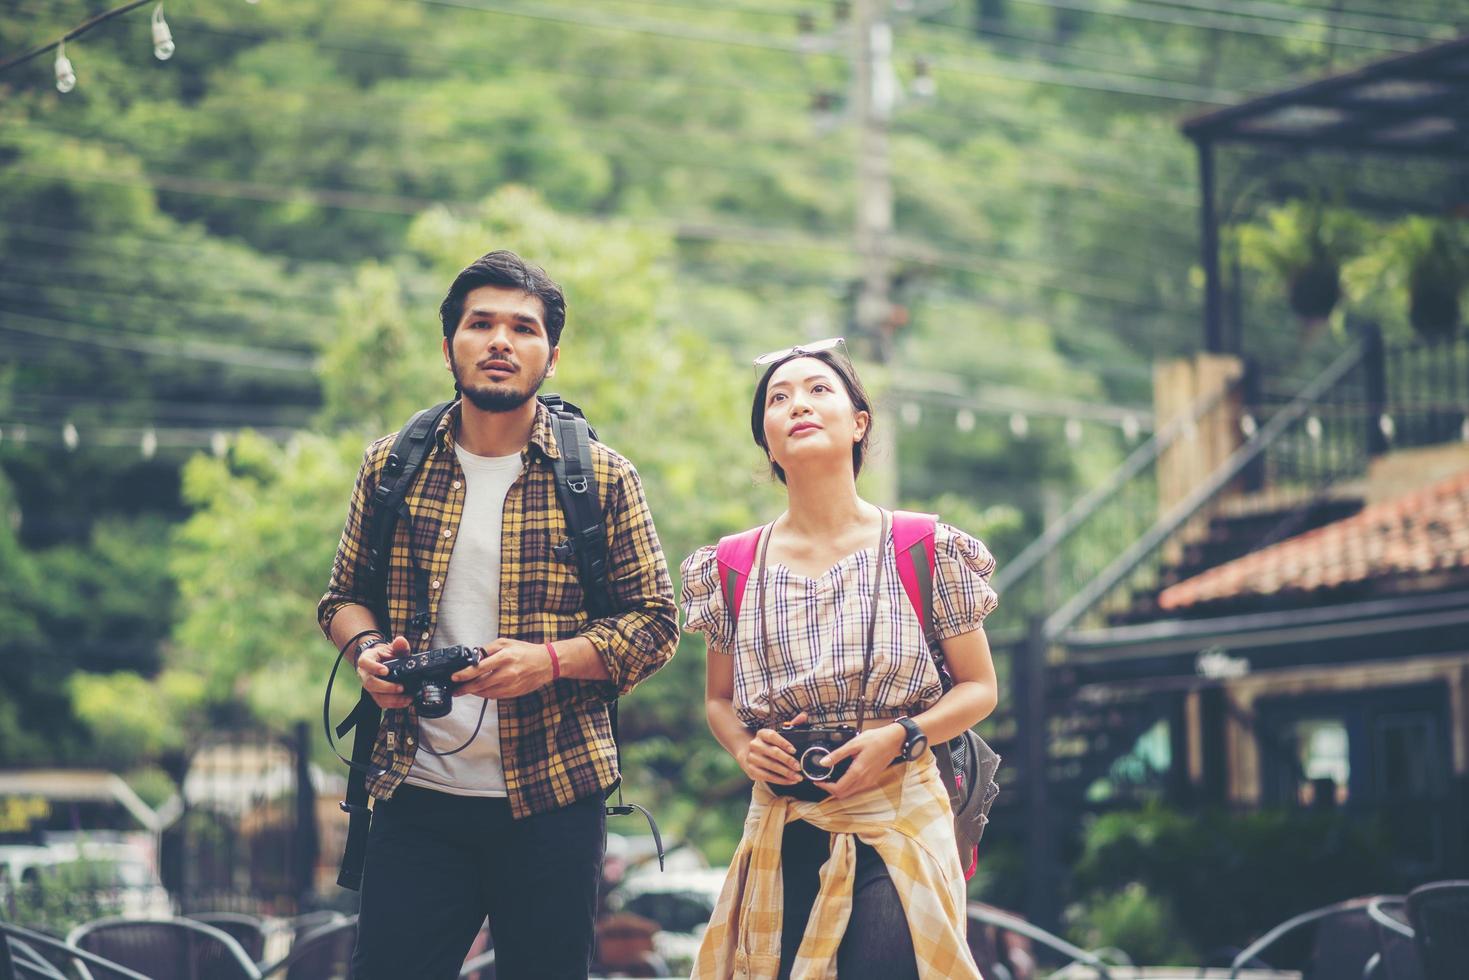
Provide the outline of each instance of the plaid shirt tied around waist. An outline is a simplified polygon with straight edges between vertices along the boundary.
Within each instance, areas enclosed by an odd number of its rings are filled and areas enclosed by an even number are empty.
[[[550,459],[559,455],[547,409],[538,404],[530,439],[522,455],[524,469],[508,492],[503,508],[501,581],[497,594],[500,636],[541,644],[583,635],[594,644],[611,678],[610,683],[563,678],[520,697],[499,700],[501,750],[508,796],[515,818],[548,811],[611,789],[619,777],[607,705],[655,672],[674,655],[678,633],[670,576],[636,470],[626,459],[599,443],[592,443],[593,464],[608,534],[608,585],[616,615],[590,620],[573,556],[558,557],[553,548],[568,540],[567,524],[558,502]],[[400,519],[394,531],[387,580],[387,623],[379,623],[390,635],[405,635],[415,653],[426,649],[437,625],[439,601],[463,514],[465,479],[453,446],[461,406],[454,404],[438,427],[431,450],[405,500],[411,519]],[[318,622],[329,638],[334,615],[349,603],[376,609],[379,597],[370,594],[367,532],[371,500],[395,437],[390,434],[369,445],[358,475],[327,590],[318,606]],[[369,793],[376,799],[390,798],[412,767],[419,740],[416,712],[411,708],[385,710],[373,751],[373,767],[380,773],[368,780]],[[410,635],[416,566],[420,565],[429,579],[429,626]]]
[[[831,856],[821,868],[819,890],[791,972],[791,980],[836,980],[836,957],[851,915],[856,866],[856,839],[874,848],[883,859],[904,908],[921,980],[982,980],[966,941],[967,919],[963,873],[954,842],[952,810],[932,753],[926,753],[919,761],[887,769],[873,788],[850,798],[808,802],[774,794],[765,783],[756,783],[742,836],[695,962],[692,980],[768,980],[779,972],[783,910],[781,848],[784,825],[799,818],[832,833]]]

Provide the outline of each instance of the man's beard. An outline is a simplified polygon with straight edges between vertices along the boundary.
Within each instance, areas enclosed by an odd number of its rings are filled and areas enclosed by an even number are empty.
[[[496,413],[509,412],[519,408],[536,395],[549,373],[551,364],[549,359],[540,377],[525,389],[518,390],[506,384],[490,387],[474,388],[463,384],[457,360],[452,363],[452,373],[457,386],[464,398],[482,411]]]

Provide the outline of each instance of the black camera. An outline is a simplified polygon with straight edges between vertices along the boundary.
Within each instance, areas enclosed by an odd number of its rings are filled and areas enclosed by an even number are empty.
[[[449,679],[459,670],[478,664],[481,659],[481,650],[459,645],[430,650],[410,656],[383,661],[388,670],[385,680],[403,685],[405,695],[413,697],[420,717],[433,719],[445,717],[451,711],[454,682]]]
[[[842,778],[850,766],[851,759],[840,760],[835,766],[827,765],[822,761],[827,754],[856,737],[857,731],[852,725],[818,726],[804,724],[783,724],[777,730],[793,747],[804,781],[795,785],[769,784],[775,794],[792,796],[809,801],[821,801],[829,795],[814,784],[822,782],[834,782]]]

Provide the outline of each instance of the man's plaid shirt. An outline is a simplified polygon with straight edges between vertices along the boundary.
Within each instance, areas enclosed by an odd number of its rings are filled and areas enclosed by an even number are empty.
[[[670,577],[637,473],[628,461],[599,443],[592,443],[593,464],[608,532],[610,593],[617,615],[589,622],[573,558],[559,559],[551,549],[568,539],[567,525],[557,499],[551,459],[559,453],[546,407],[538,405],[530,440],[522,455],[524,468],[505,498],[502,526],[502,571],[498,595],[500,636],[539,644],[582,635],[594,642],[612,681],[561,679],[528,694],[499,702],[502,759],[510,804],[516,819],[609,791],[619,776],[607,705],[659,669],[673,655],[677,641],[676,613]],[[397,523],[390,556],[387,594],[390,635],[406,635],[415,653],[425,649],[437,623],[438,605],[464,508],[464,477],[453,445],[460,407],[456,403],[446,415],[406,501],[411,518]],[[395,437],[391,434],[372,443],[365,452],[327,591],[318,605],[318,622],[330,639],[331,618],[348,603],[374,608],[367,565],[369,504]],[[390,798],[411,768],[418,743],[416,712],[411,708],[385,710],[373,751],[373,767],[382,772],[367,782],[372,797]],[[410,635],[415,559],[431,579],[428,629]]]

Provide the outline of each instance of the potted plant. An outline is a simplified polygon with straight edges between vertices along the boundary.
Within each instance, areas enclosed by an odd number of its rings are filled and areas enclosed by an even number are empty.
[[[1460,299],[1469,275],[1469,258],[1461,238],[1452,227],[1440,220],[1413,218],[1405,221],[1402,233],[1402,253],[1405,260],[1410,323],[1420,336],[1429,340],[1443,339],[1453,335],[1460,323]]]
[[[1344,211],[1328,210],[1317,200],[1290,202],[1266,211],[1263,222],[1242,227],[1239,232],[1242,260],[1253,267],[1279,276],[1284,283],[1291,309],[1309,325],[1328,319],[1341,297],[1341,264],[1355,249],[1359,237],[1360,219]]]

